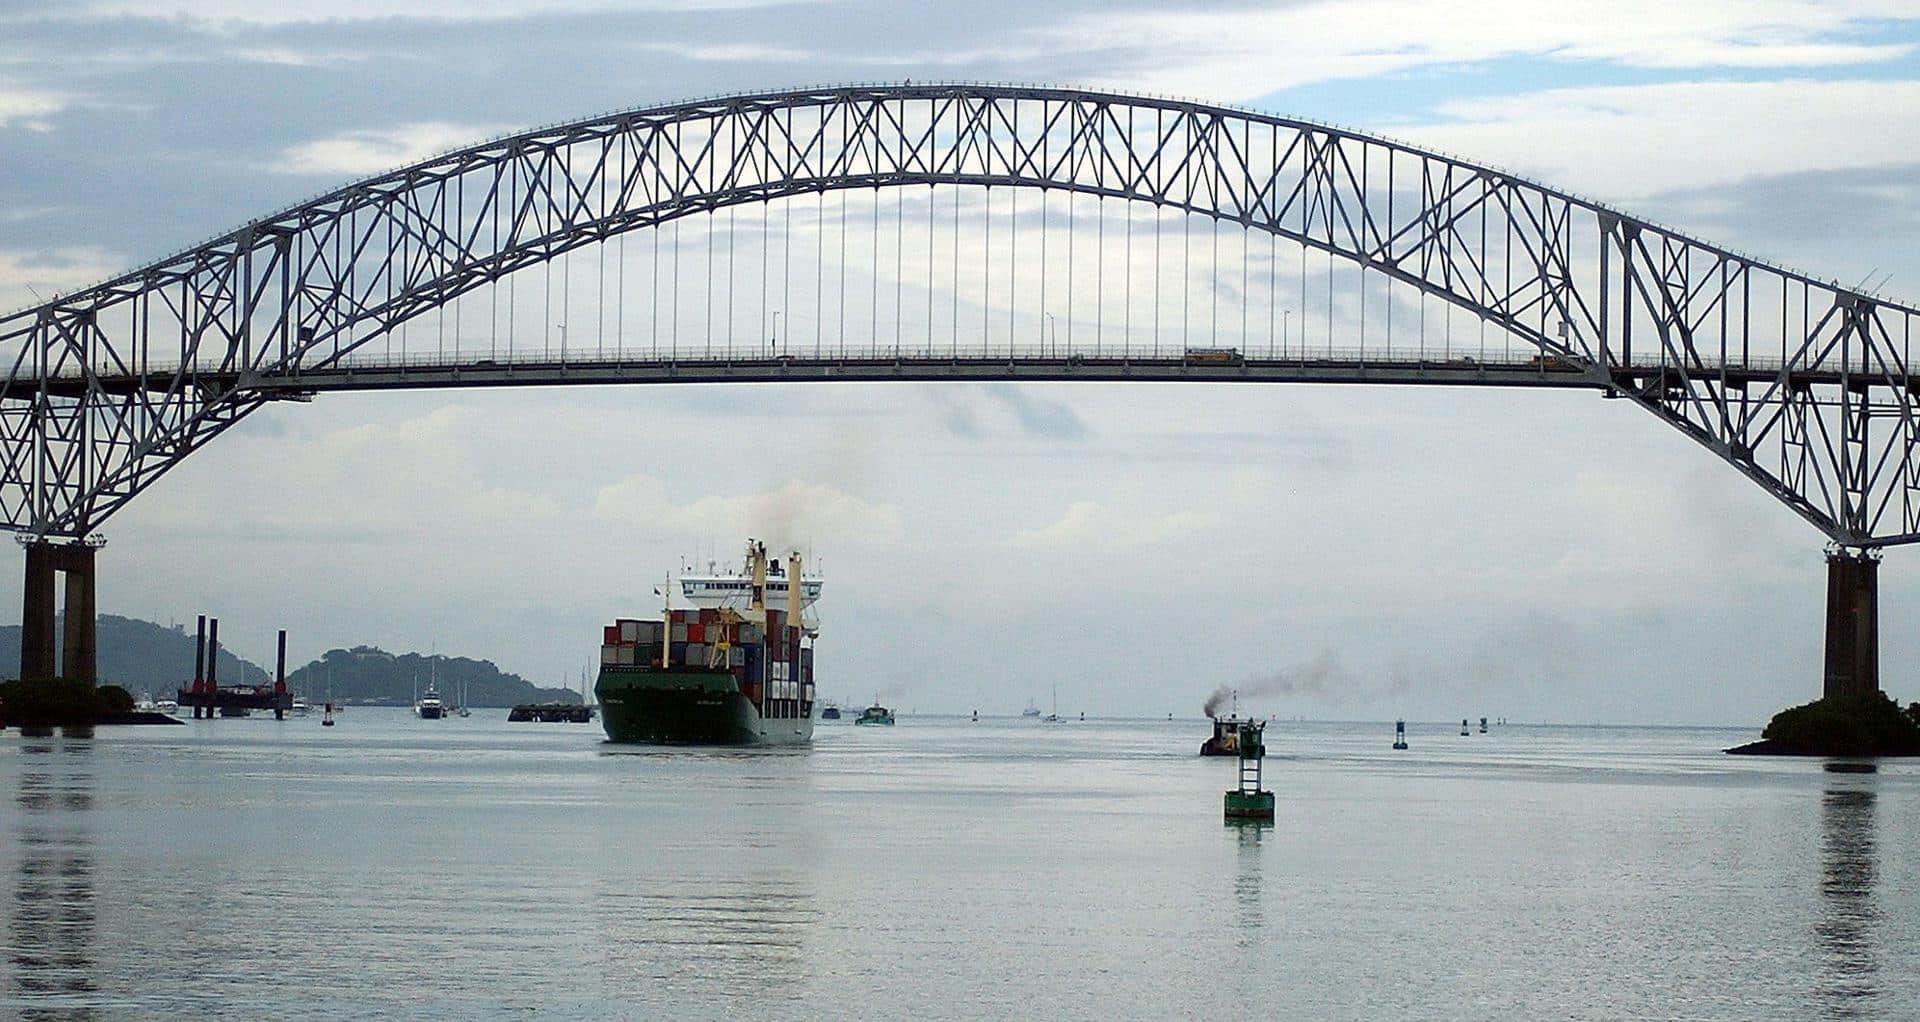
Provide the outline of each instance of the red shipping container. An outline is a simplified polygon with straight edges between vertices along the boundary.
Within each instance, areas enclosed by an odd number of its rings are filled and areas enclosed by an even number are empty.
[[[620,642],[620,630],[617,624],[606,626],[603,630],[603,645],[618,645]]]
[[[718,611],[711,608],[703,608],[699,610],[699,620],[702,625],[712,624],[718,622]]]
[[[687,626],[688,643],[703,643],[706,641],[704,624],[694,623]]]

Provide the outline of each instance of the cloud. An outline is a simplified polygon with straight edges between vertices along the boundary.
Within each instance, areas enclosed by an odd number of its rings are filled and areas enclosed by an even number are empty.
[[[1313,82],[1390,75],[1418,68],[1455,66],[1524,55],[1566,61],[1600,61],[1641,68],[1786,68],[1882,63],[1909,56],[1915,46],[1858,38],[1894,20],[1912,20],[1914,11],[1886,0],[1709,0],[1679,5],[1661,0],[1562,0],[1549,15],[1531,0],[1498,0],[1470,5],[1433,4],[1422,0],[1324,0],[1269,9],[1227,8],[1085,13],[1039,34],[1056,50],[1104,53],[1109,60],[1100,83],[1187,95],[1252,97]]]
[[[175,0],[159,3],[106,0],[86,5],[93,14],[119,14],[199,20],[219,23],[274,24],[406,18],[444,20],[504,19],[550,11],[554,4],[540,0],[324,0],[314,3],[294,5],[276,0]],[[575,0],[567,6],[574,11],[606,11],[621,10],[686,11],[734,9],[768,5],[774,0],[648,0],[638,4],[621,0]]]
[[[591,514],[603,523],[643,527],[657,534],[674,535],[705,541],[717,536],[752,536],[766,542],[771,549],[807,548],[816,543],[839,550],[898,543],[905,534],[899,510],[890,505],[872,503],[830,485],[790,480],[775,489],[741,495],[701,497],[687,504],[674,504],[663,481],[648,475],[633,475],[600,489]]]
[[[1915,159],[1909,140],[1920,136],[1920,81],[1840,81],[1776,80],[1749,82],[1687,82],[1566,89],[1442,102],[1435,120],[1399,132],[1414,140],[1534,176],[1549,184],[1617,200],[1793,173],[1907,165]]]
[[[30,250],[0,247],[0,314],[39,304],[57,295],[93,284],[124,268],[115,257],[98,248],[83,246]]]
[[[65,96],[51,92],[28,88],[11,87],[0,83],[0,128],[21,127],[31,130],[49,130],[52,125],[45,119],[65,108],[69,101]]]
[[[1021,531],[1008,541],[1011,547],[1031,549],[1103,549],[1155,545],[1174,539],[1189,540],[1197,534],[1217,529],[1225,523],[1224,517],[1216,512],[1180,511],[1160,513],[1131,510],[1091,501],[1075,501],[1059,519],[1041,528]]]
[[[271,165],[281,173],[337,176],[367,176],[412,164],[446,151],[498,134],[498,130],[447,122],[417,122],[381,129],[354,130],[297,144],[284,150]]]
[[[1032,388],[1006,384],[985,384],[958,391],[930,387],[926,392],[931,400],[941,408],[940,419],[946,430],[953,435],[972,440],[1000,439],[1019,434],[1038,439],[1077,441],[1086,438],[1089,428],[1073,407],[1061,401],[1035,393]]]

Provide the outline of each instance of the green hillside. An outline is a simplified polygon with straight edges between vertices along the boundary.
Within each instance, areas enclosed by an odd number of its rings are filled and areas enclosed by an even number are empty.
[[[460,703],[463,683],[469,707],[506,707],[529,702],[581,702],[580,693],[562,688],[540,688],[517,675],[501,672],[492,662],[461,657],[427,656],[415,653],[397,654],[373,647],[361,646],[330,650],[322,658],[289,673],[288,686],[316,704],[330,699],[342,704],[411,705],[417,692],[424,692],[431,683],[450,706]]]

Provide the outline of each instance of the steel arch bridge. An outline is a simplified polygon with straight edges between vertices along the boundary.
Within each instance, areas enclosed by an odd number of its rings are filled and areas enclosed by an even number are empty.
[[[37,538],[86,536],[171,467],[266,402],[341,388],[651,381],[911,379],[1135,379],[1401,382],[1588,387],[1636,403],[1719,455],[1843,547],[1863,549],[1920,541],[1920,458],[1910,344],[1919,311],[1729,251],[1489,167],[1345,129],[1214,106],[1089,91],[980,85],[895,85],[748,94],[628,111],[496,139],[349,185],[103,283],[0,318],[0,356],[11,360],[0,386],[0,527]],[[1160,207],[1287,240],[1361,275],[1393,285],[1445,304],[1522,342],[1535,356],[1496,364],[1461,358],[1322,357],[1116,346],[958,346],[909,350],[879,344],[825,355],[654,351],[650,357],[381,359],[369,345],[433,309],[576,249],[701,213],[827,192],[913,185],[998,187],[1095,196]]]

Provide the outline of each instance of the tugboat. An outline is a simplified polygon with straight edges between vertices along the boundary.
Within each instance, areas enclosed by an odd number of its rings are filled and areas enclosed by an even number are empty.
[[[856,725],[869,725],[892,726],[896,723],[893,711],[877,703],[866,708],[855,722]]]
[[[1230,692],[1232,702],[1229,715],[1224,718],[1217,716],[1218,704],[1229,697],[1229,692],[1223,688],[1215,692],[1206,703],[1204,711],[1213,722],[1213,735],[1202,743],[1200,750],[1201,756],[1237,756],[1239,752],[1239,738],[1243,729],[1254,725],[1254,720],[1238,718],[1237,708],[1237,689]]]
[[[1243,720],[1234,715],[1224,718],[1214,718],[1213,723],[1213,735],[1200,746],[1200,754],[1204,756],[1237,756],[1239,751],[1238,742],[1242,728],[1252,726],[1252,720]]]

